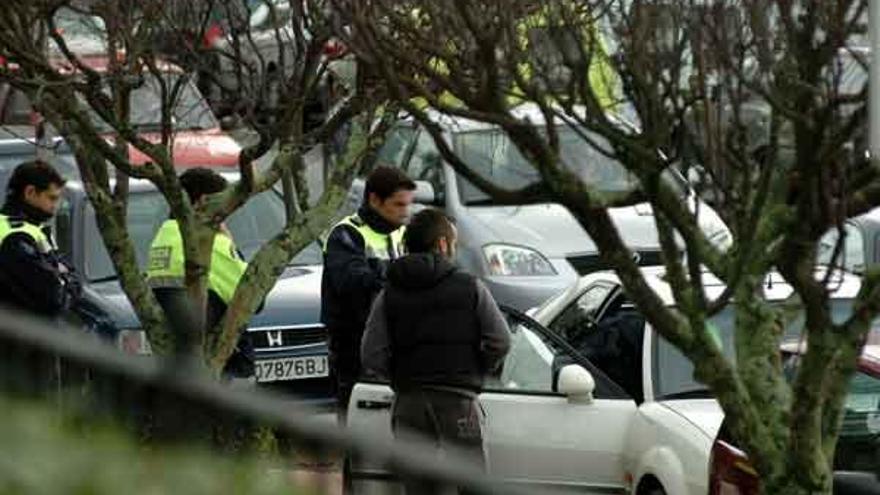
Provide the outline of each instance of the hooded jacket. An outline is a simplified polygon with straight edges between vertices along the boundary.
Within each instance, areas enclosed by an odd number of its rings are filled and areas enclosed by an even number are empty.
[[[368,374],[389,378],[394,389],[398,391],[432,385],[479,390],[482,386],[484,377],[496,371],[509,348],[509,334],[505,320],[485,286],[472,276],[459,270],[444,256],[431,253],[421,253],[406,256],[391,263],[388,273],[388,284],[377,300],[369,317],[362,347],[363,365]]]

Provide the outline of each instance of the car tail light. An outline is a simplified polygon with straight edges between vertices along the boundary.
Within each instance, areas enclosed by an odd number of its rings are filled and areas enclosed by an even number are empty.
[[[710,464],[709,489],[709,495],[750,495],[759,493],[759,479],[757,473],[750,463],[745,452],[722,440],[716,440],[712,448]]]
[[[146,333],[142,330],[123,330],[119,332],[117,339],[117,345],[124,353],[132,355],[151,355],[152,351]]]

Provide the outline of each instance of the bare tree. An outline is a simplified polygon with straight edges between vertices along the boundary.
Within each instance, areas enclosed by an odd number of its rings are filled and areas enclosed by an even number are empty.
[[[630,299],[638,306],[652,327],[694,362],[696,378],[709,385],[725,411],[732,431],[761,475],[765,493],[830,493],[833,458],[848,384],[880,303],[880,269],[868,269],[851,314],[842,322],[833,317],[830,301],[832,270],[819,266],[820,240],[829,229],[841,229],[843,220],[867,211],[880,200],[877,164],[853,152],[865,122],[865,79],[846,80],[841,70],[843,58],[865,65],[849,44],[861,27],[866,1],[685,0],[425,1],[335,2],[351,26],[349,44],[386,84],[393,97],[435,137],[437,148],[457,172],[499,201],[518,203],[553,201],[568,207],[599,248],[603,259],[615,268]],[[480,174],[447,143],[427,106],[444,114],[493,124],[503,131],[533,165],[540,182],[523,189],[505,189]],[[652,206],[675,307],[668,307],[647,283],[609,215],[609,207],[646,201]],[[572,130],[625,167],[638,186],[619,194],[605,194],[560,155],[560,129]],[[700,229],[699,209],[663,177],[670,168],[699,162],[707,173],[715,202],[730,228],[732,243],[717,242]],[[778,345],[791,313],[765,300],[766,277],[777,270],[794,289],[793,302],[805,319],[803,337],[809,344],[793,382],[784,377]],[[731,306],[735,315],[735,354],[722,353],[706,323],[713,315]],[[548,125],[538,126],[517,116],[516,107],[524,101],[537,106]],[[727,285],[721,297],[709,298],[702,283],[707,269]],[[824,262],[839,266],[844,235]]]
[[[254,36],[249,26],[247,2],[240,0],[209,0],[194,2],[103,0],[12,1],[0,16],[0,54],[5,60],[0,79],[25,92],[36,109],[71,146],[108,252],[155,352],[169,355],[182,340],[166,330],[166,318],[142,275],[126,223],[129,178],[149,180],[162,193],[181,228],[186,259],[185,286],[197,320],[186,351],[213,373],[219,375],[243,328],[292,257],[321,233],[337,212],[364,155],[377,145],[393,111],[382,118],[379,94],[356,91],[353,85],[335,99],[335,106],[310,123],[307,119],[325,84],[328,62],[323,50],[330,38],[332,20],[318,2],[290,2],[288,17],[269,28],[280,42],[274,55],[276,71],[254,70],[242,47]],[[238,105],[243,133],[252,136],[238,157],[239,180],[201,206],[192,205],[179,182],[174,158],[180,121],[199,121],[187,97],[195,81],[208,87],[225,82],[212,69],[219,55],[225,60],[224,67],[241,77],[239,86],[222,86],[226,98]],[[255,254],[218,328],[206,328],[207,279],[213,240],[223,221],[250,198],[281,184],[287,209],[286,227]],[[327,156],[333,162],[320,195],[310,202],[304,159],[305,152],[333,137],[340,144]],[[94,65],[95,52],[87,53],[58,24],[63,13],[93,20],[94,32],[85,38],[99,42],[106,68]],[[147,84],[158,95],[161,108],[149,109],[155,118],[146,127],[135,115],[144,111],[132,95]],[[224,50],[207,41],[206,34],[219,29],[233,40]],[[254,161],[277,149],[269,165],[257,168]],[[131,147],[146,157],[143,164],[134,163],[128,151]],[[263,3],[274,11],[277,2]]]

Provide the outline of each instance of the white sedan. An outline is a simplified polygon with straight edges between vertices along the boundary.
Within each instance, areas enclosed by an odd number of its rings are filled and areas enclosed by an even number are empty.
[[[487,415],[485,439],[490,474],[523,487],[587,493],[611,493],[707,495],[710,451],[723,418],[722,411],[705,386],[694,379],[692,364],[673,346],[657,335],[624,295],[618,278],[611,272],[597,272],[581,278],[579,282],[532,312],[532,320],[522,315],[511,315],[512,346],[499,379],[488,381],[479,397]],[[360,382],[354,389],[348,412],[348,426],[356,430],[391,436],[389,413],[394,394],[386,384]],[[365,493],[394,479],[384,467],[363,459],[354,461],[349,473],[356,493]],[[834,277],[834,306],[844,317],[860,286],[859,278],[842,275]],[[711,322],[725,351],[733,352],[733,307],[716,315]],[[650,286],[671,305],[673,300],[661,267],[643,269]],[[793,293],[777,274],[765,290],[771,300],[783,300]],[[707,275],[703,282],[710,297],[718,295],[725,288]]]

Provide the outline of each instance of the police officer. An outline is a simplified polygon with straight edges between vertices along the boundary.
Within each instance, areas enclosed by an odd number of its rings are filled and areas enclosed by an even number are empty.
[[[403,225],[414,197],[415,183],[399,170],[391,167],[379,166],[367,177],[362,205],[356,213],[345,218],[333,227],[324,245],[324,268],[322,282],[322,320],[328,330],[330,347],[330,363],[336,382],[340,419],[343,419],[351,391],[360,373],[360,345],[364,327],[373,299],[384,285],[387,262],[398,257],[402,249]]]
[[[198,345],[190,340],[191,325],[190,321],[191,307],[185,288],[185,258],[182,238],[177,220],[168,219],[160,227],[150,246],[147,274],[148,281],[172,326],[178,331],[178,339],[184,339],[184,345]],[[214,236],[208,280],[208,302],[205,323],[207,328],[212,328],[220,322],[247,266],[227,229],[223,225]],[[179,178],[181,186],[187,193],[192,204],[197,207],[204,203],[208,195],[221,192],[228,186],[226,179],[213,170],[199,167],[186,170]],[[248,377],[253,375],[253,356],[251,344],[246,334],[242,334],[235,352],[230,358],[224,370],[226,376]]]
[[[5,203],[0,213],[0,303],[46,317],[58,317],[73,306],[79,294],[79,284],[70,266],[63,262],[57,250],[49,228],[46,224],[54,215],[60,201],[65,181],[51,165],[39,160],[19,164],[12,174],[8,183]]]
[[[392,428],[396,437],[421,437],[442,449],[452,446],[478,466],[486,468],[482,440],[483,416],[477,397],[485,376],[496,374],[510,346],[509,330],[505,320],[488,289],[476,278],[457,269],[452,262],[455,254],[457,232],[450,219],[439,210],[427,209],[416,214],[406,229],[405,244],[409,254],[391,263],[388,273],[388,284],[376,299],[366,325],[362,346],[362,362],[365,375],[389,379],[396,395],[392,412]],[[431,488],[406,479],[407,493],[429,493]]]

